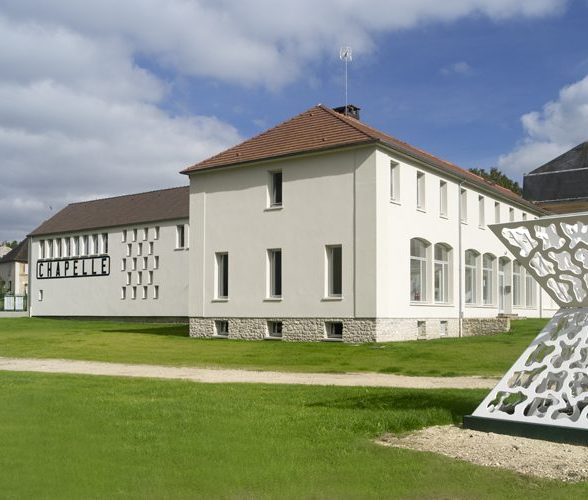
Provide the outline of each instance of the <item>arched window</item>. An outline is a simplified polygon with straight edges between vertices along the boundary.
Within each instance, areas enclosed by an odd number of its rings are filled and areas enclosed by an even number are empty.
[[[523,306],[523,271],[522,267],[518,261],[513,261],[513,277],[512,288],[513,294],[512,294],[514,306]]]
[[[427,263],[428,259],[428,249],[430,245],[425,241],[414,237],[410,242],[410,300],[414,302],[427,302],[427,281],[428,267]]]
[[[441,243],[434,246],[434,300],[438,303],[450,303],[450,267],[451,247]]]
[[[496,259],[494,255],[487,253],[483,255],[482,264],[482,299],[484,305],[491,305],[495,303],[494,291],[495,287],[495,272],[494,268]]]
[[[536,308],[536,295],[537,297],[536,288],[536,282],[532,275],[526,272],[525,275],[525,293],[526,299],[525,303],[527,308]]]
[[[476,304],[478,301],[479,263],[479,258],[480,254],[474,250],[467,250],[465,253],[465,304]]]

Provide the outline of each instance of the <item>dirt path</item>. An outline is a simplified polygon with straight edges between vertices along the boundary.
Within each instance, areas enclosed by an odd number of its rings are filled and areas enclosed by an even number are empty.
[[[0,357],[0,370],[54,373],[97,375],[188,380],[204,383],[252,383],[353,386],[394,387],[403,388],[450,389],[493,388],[499,380],[479,377],[413,377],[389,374],[369,373],[328,374],[322,373],[299,373],[229,369],[214,369],[114,363],[53,359],[32,359]]]

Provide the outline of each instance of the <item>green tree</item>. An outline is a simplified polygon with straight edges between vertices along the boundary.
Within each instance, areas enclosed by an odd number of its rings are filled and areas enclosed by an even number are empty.
[[[492,167],[489,172],[484,169],[479,169],[475,168],[469,169],[471,172],[487,180],[505,188],[506,188],[519,195],[522,195],[522,189],[519,184],[511,179],[497,168],[496,167]]]

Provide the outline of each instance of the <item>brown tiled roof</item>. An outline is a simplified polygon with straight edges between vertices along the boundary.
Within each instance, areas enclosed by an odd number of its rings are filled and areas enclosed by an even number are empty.
[[[403,142],[356,119],[336,112],[324,105],[318,105],[256,136],[203,161],[185,169],[181,173],[190,174],[215,168],[233,166],[294,155],[363,144],[381,144],[408,156],[415,158],[478,187],[494,192],[499,196],[508,198],[537,212],[542,212],[540,208],[507,189],[486,180],[449,162],[436,157],[407,143]]]
[[[184,218],[189,218],[189,186],[180,187],[89,201],[70,204],[35,229],[30,235],[35,236],[119,226]]]
[[[13,262],[28,262],[28,250],[29,248],[28,243],[28,239],[24,239],[14,248],[0,259],[0,263]]]

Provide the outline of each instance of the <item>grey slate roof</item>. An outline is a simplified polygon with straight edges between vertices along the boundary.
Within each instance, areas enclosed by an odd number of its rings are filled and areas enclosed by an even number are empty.
[[[8,253],[1,258],[0,259],[0,263],[15,262],[28,262],[29,252],[28,239],[24,239],[13,249]]]
[[[189,218],[189,186],[180,187],[115,197],[83,202],[73,203],[69,205],[44,222],[29,235],[36,236],[95,229],[176,219]]]
[[[573,200],[588,199],[588,142],[584,142],[556,158],[543,165],[524,176],[523,189],[523,195],[526,199],[536,201]]]

